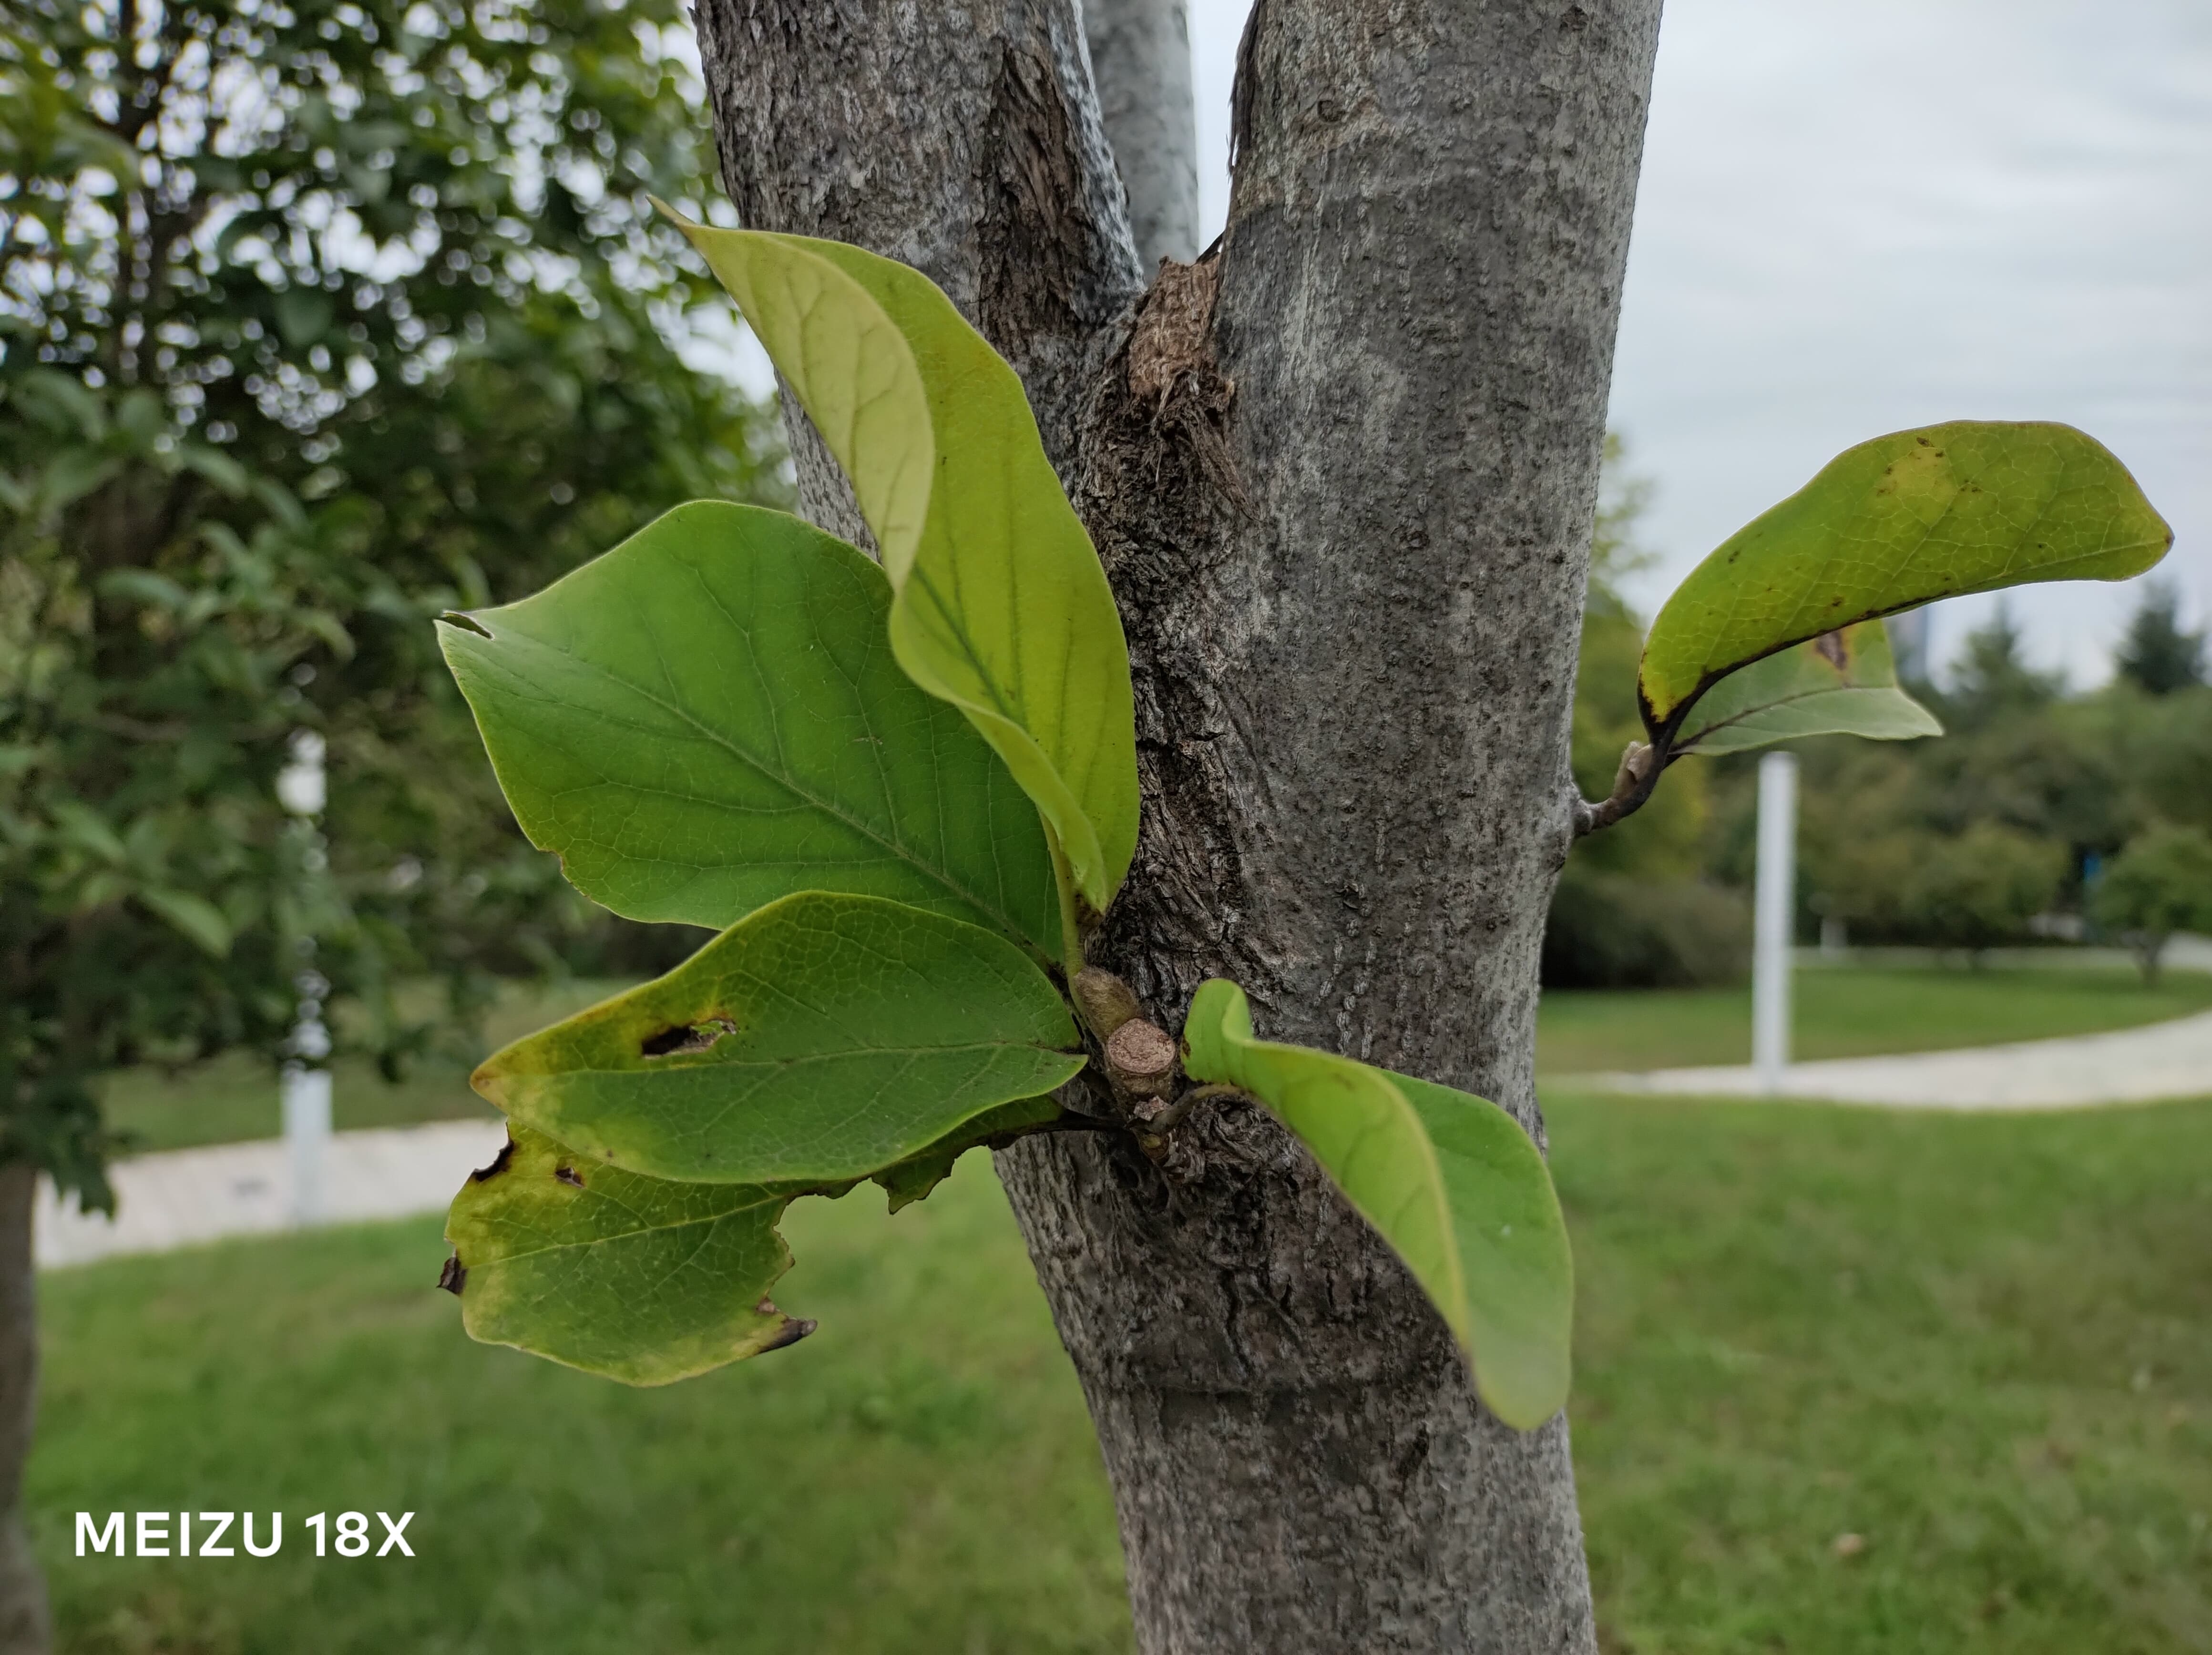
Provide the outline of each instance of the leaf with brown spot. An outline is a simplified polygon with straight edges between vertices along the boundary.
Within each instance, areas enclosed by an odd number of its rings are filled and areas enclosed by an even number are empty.
[[[1077,1030],[1054,986],[1019,949],[993,931],[904,905],[869,897],[802,892],[750,914],[672,973],[502,1049],[474,1074],[476,1089],[516,1119],[593,1159],[656,1179],[745,1184],[827,1182],[867,1178],[924,1151],[1001,1106],[1048,1094],[1084,1066]]]
[[[1900,740],[1941,735],[1943,726],[1928,709],[1899,687],[1885,626],[1878,619],[1832,633],[1765,658],[1722,680],[1693,705],[1671,752],[1714,755],[1825,734],[1849,734],[1871,739]]]
[[[510,1176],[466,1184],[450,1210],[446,1235],[457,1252],[448,1264],[449,1288],[460,1295],[465,1328],[475,1339],[523,1349],[569,1366],[642,1385],[668,1383],[790,1343],[812,1329],[775,1309],[766,1296],[791,1260],[775,1225],[797,1191],[736,1185],[679,1184],[601,1168],[587,1186],[558,1175],[570,1151],[526,1126],[511,1126]]]
[[[1885,435],[1845,451],[1803,488],[1725,541],[1680,585],[1655,620],[1644,652],[1638,686],[1644,721],[1655,740],[1678,729],[1692,704],[1732,673],[1783,650],[1852,625],[1949,597],[2044,581],[2129,579],[2157,563],[2173,535],[2118,458],[2086,433],[2059,424],[1960,421]]]

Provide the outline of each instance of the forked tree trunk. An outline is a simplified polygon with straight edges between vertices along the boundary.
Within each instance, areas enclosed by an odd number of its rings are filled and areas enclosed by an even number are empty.
[[[33,1215],[37,1173],[24,1161],[0,1162],[0,1655],[46,1655],[51,1637],[44,1581],[31,1546],[21,1506],[22,1482],[33,1435],[37,1364],[37,1331],[33,1246]]]
[[[1228,974],[1249,991],[1261,1031],[1418,1073],[1495,1098],[1540,1137],[1532,1079],[1537,961],[1550,889],[1568,845],[1567,725],[1613,344],[1659,0],[1260,0],[1241,55],[1231,221],[1213,259],[1167,270],[1146,295],[1070,0],[1002,0],[996,9],[861,0],[702,0],[696,12],[727,186],[747,225],[852,240],[923,268],[1024,375],[1049,449],[1106,559],[1131,639],[1146,815],[1136,869],[1092,949],[1172,1028],[1203,977]],[[1232,1106],[1200,1111],[1163,1167],[1108,1134],[1030,1139],[999,1164],[1091,1409],[1115,1493],[1139,1642],[1149,1653],[1591,1651],[1595,1646],[1565,1422],[1516,1434],[1481,1410],[1443,1330],[1401,1269],[1265,1115]],[[849,504],[817,441],[794,431],[809,511],[849,527]]]

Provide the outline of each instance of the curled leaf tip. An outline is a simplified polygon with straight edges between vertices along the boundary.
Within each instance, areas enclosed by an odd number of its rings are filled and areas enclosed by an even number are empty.
[[[788,1347],[805,1339],[817,1330],[818,1322],[811,1319],[787,1319],[781,1327],[763,1345],[759,1353],[763,1355]]]

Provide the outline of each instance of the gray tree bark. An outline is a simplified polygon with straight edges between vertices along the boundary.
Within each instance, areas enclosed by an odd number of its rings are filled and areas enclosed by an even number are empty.
[[[1133,877],[1091,948],[1170,1028],[1204,976],[1231,975],[1250,992],[1261,1031],[1413,1071],[1497,1099],[1543,1140],[1532,1083],[1537,957],[1552,882],[1568,846],[1567,725],[1613,344],[1659,0],[1260,0],[1241,53],[1231,221],[1212,258],[1166,268],[1145,295],[1070,0],[1006,0],[980,11],[870,0],[702,0],[696,13],[728,190],[748,225],[848,239],[923,268],[1024,376],[1050,452],[1098,543],[1124,612],[1136,679],[1146,821]],[[1109,1133],[1036,1137],[1000,1154],[999,1166],[1093,1415],[1116,1498],[1139,1643],[1150,1653],[1595,1650],[1565,1422],[1516,1434],[1484,1413],[1444,1331],[1401,1267],[1266,1115],[1219,1103],[1198,1110],[1159,1164]],[[844,491],[804,429],[795,431],[808,509],[837,523]]]
[[[37,1173],[24,1161],[0,1163],[0,1655],[46,1655],[52,1644],[45,1584],[32,1548],[21,1507],[22,1481],[33,1436],[37,1367],[37,1331],[32,1224]]]
[[[1195,126],[1187,9],[1184,0],[1085,0],[1083,14],[1096,93],[1107,138],[1126,190],[1129,226],[1142,269],[1152,272],[1164,258],[1188,264],[1200,252]]]

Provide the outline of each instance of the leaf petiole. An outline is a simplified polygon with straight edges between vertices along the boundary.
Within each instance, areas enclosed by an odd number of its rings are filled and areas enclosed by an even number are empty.
[[[1059,836],[1049,820],[1042,818],[1046,840],[1052,864],[1060,903],[1062,967],[1067,985],[1073,985],[1078,974],[1085,967],[1073,871]]]

